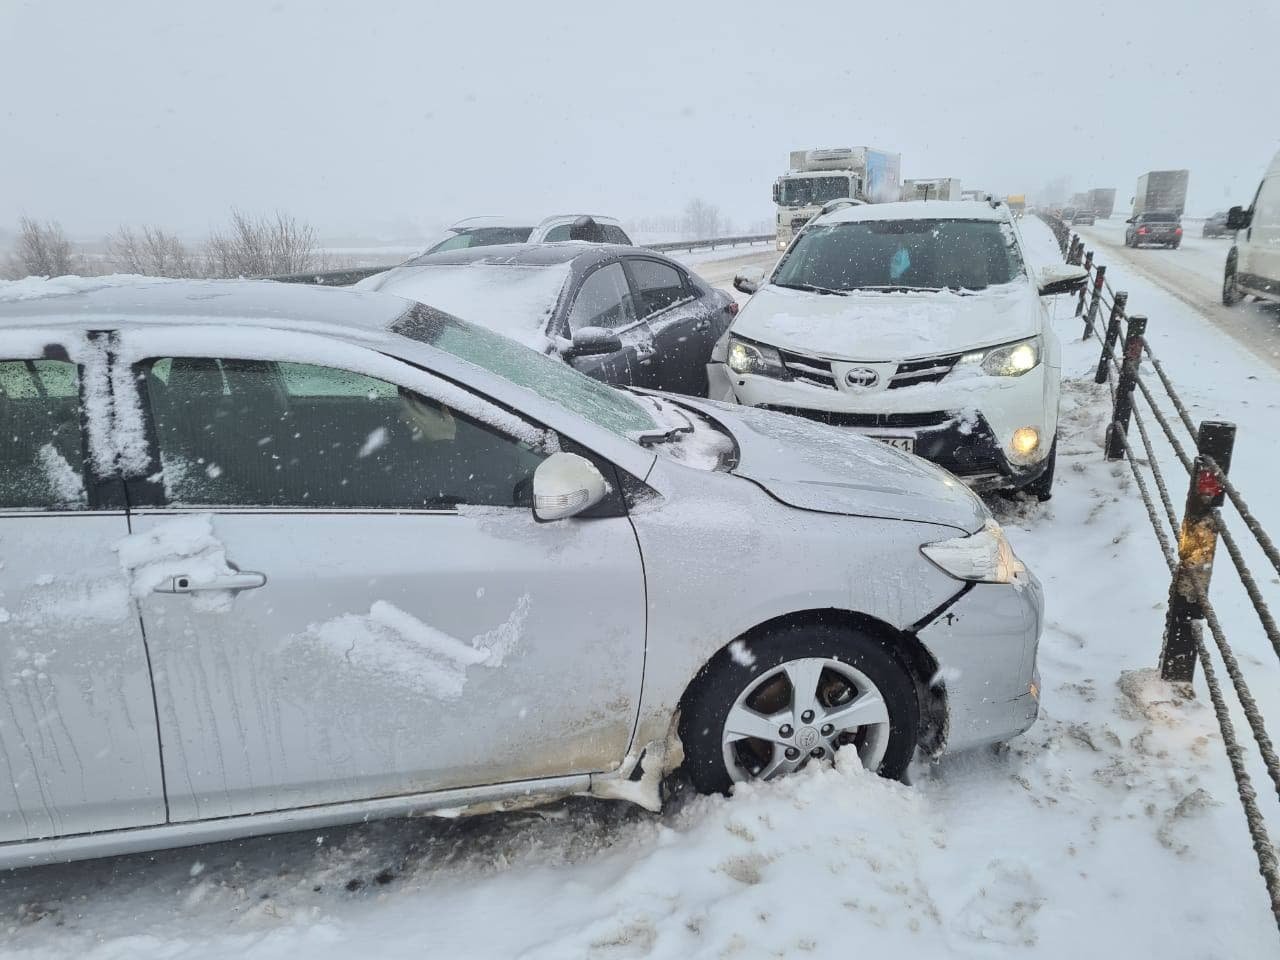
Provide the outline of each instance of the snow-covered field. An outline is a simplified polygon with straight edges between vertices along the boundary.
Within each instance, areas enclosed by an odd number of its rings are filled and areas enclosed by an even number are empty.
[[[1063,297],[1058,309],[1066,382],[1057,494],[1051,503],[991,501],[1020,553],[1044,581],[1049,611],[1039,659],[1044,685],[1042,719],[1009,747],[916,766],[910,787],[882,781],[852,769],[811,769],[778,784],[742,787],[732,799],[681,797],[659,816],[616,804],[578,800],[518,815],[382,823],[0,875],[0,954],[22,958],[529,957],[840,957],[887,951],[889,956],[1249,958],[1276,955],[1277,937],[1206,693],[1185,701],[1154,678],[1168,577],[1126,466],[1103,461],[1100,443],[1108,411],[1106,388],[1091,383],[1097,355]],[[1273,423],[1280,396],[1277,374],[1177,298],[1115,263],[1111,280],[1152,316],[1151,339],[1200,417],[1225,417],[1241,424],[1232,472],[1265,522],[1280,522],[1280,504],[1263,498],[1276,460]],[[1214,596],[1265,709],[1279,715],[1277,661],[1221,568]],[[1057,257],[1050,233],[1030,219],[1023,229],[1036,257]],[[1171,481],[1180,502],[1186,481]]]

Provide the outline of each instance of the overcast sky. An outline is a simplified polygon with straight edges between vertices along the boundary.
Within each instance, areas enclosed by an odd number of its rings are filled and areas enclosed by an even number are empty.
[[[770,185],[794,148],[871,145],[901,152],[903,177],[958,176],[966,186],[1033,194],[1056,175],[1069,174],[1074,189],[1115,185],[1124,204],[1139,173],[1151,168],[1189,167],[1192,213],[1246,202],[1280,141],[1280,1],[1116,0],[1100,6],[1041,2],[782,3],[720,2],[565,3],[546,0],[331,2],[232,0],[195,4],[167,0],[0,0],[0,229],[23,214],[60,220],[72,235],[97,236],[124,222],[155,223],[195,235],[220,222],[232,204],[255,212],[281,208],[312,222],[325,234],[422,229],[466,215],[590,210],[628,218],[675,213],[692,197],[707,198],[741,226],[771,217]]]

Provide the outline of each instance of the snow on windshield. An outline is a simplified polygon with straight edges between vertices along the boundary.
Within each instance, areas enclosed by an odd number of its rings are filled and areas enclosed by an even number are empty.
[[[386,278],[375,277],[360,284],[421,302],[492,330],[537,350],[545,350],[550,342],[545,334],[546,327],[570,272],[570,263],[533,266],[528,265],[476,263],[472,264],[426,265],[409,267]]]

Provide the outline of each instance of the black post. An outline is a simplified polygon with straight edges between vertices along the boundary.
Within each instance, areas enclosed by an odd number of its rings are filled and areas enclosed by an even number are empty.
[[[1179,537],[1179,563],[1172,577],[1160,662],[1161,678],[1167,681],[1190,683],[1194,676],[1201,620],[1205,617],[1200,599],[1208,593],[1218,534],[1212,511],[1223,503],[1224,489],[1218,470],[1224,475],[1229,471],[1236,428],[1232,422],[1201,422],[1197,436],[1197,456],[1193,465]]]
[[[1077,318],[1083,315],[1088,284],[1083,284],[1080,289],[1075,314]],[[1085,256],[1083,266],[1087,274],[1093,272],[1093,251],[1089,250]]]
[[[1146,316],[1134,316],[1129,318],[1122,363],[1115,396],[1112,419],[1107,429],[1106,460],[1117,460],[1124,458],[1124,443],[1132,412],[1132,397],[1143,349],[1145,328],[1147,321]]]
[[[1101,296],[1105,281],[1106,265],[1099,265],[1096,269],[1091,297],[1086,315],[1084,334],[1082,339],[1087,340],[1093,336],[1095,323],[1097,318]]]
[[[1080,262],[1080,246],[1081,242],[1077,234],[1071,234],[1067,257],[1067,263],[1073,265],[1078,265]]]
[[[1119,335],[1121,318],[1123,317],[1128,295],[1126,291],[1118,291],[1115,295],[1105,335],[1103,349],[1095,377],[1095,383],[1105,383],[1108,378],[1108,371]]]

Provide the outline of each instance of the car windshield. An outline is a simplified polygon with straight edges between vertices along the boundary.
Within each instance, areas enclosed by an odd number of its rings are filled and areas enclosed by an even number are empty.
[[[596,425],[621,436],[630,438],[639,433],[660,432],[665,429],[646,408],[626,393],[579,373],[563,362],[527,348],[510,339],[426,306],[417,306],[398,319],[391,328],[394,333],[432,346],[505,379],[567,409]]]
[[[432,246],[424,253],[429,254],[467,248],[512,243],[523,243],[527,241],[532,232],[533,227],[485,227],[481,228],[454,229],[452,235]]]
[[[845,175],[831,177],[801,178],[783,179],[781,189],[781,203],[788,206],[800,206],[824,204],[830,200],[849,196],[849,178]]]
[[[416,261],[391,276],[382,289],[429,305],[495,331],[536,349],[545,350],[548,342],[546,334],[547,326],[570,272],[570,262],[540,265],[479,263],[443,264],[420,263]]]
[[[771,282],[780,286],[838,292],[869,289],[914,290],[978,290],[1012,281],[1024,271],[1015,236],[1009,225],[990,220],[884,220],[856,221],[811,227],[801,234],[776,270]]]

